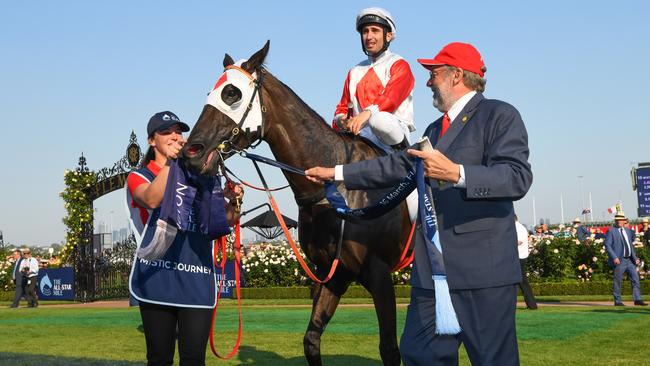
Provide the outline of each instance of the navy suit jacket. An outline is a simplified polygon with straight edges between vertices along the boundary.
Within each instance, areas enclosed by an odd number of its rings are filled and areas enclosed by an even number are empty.
[[[24,258],[20,258],[15,262],[14,267],[12,270],[12,279],[16,280],[15,284],[18,285],[22,284],[23,275],[20,271],[20,266],[23,259]]]
[[[581,226],[578,226],[576,235],[578,240],[583,241],[590,237],[591,235],[590,231],[586,228],[584,226],[580,225]]]
[[[622,259],[624,255],[624,246],[625,244],[624,239],[620,232],[619,227],[613,226],[606,233],[604,244],[608,254],[608,263],[611,267],[615,267],[613,260],[616,258]],[[634,263],[636,262],[637,258],[634,248],[634,234],[630,228],[623,228],[628,237],[628,241],[630,246],[630,260]]]
[[[438,139],[442,117],[430,125],[425,132],[434,147],[454,162],[464,166],[466,188],[456,188],[451,184],[428,179],[434,201],[448,282],[451,289],[474,289],[509,285],[522,281],[518,257],[513,202],[523,197],[532,183],[532,173],[528,158],[529,154],[527,132],[519,113],[514,107],[502,101],[486,99],[478,92],[468,103],[451,125],[443,137]],[[380,188],[393,187],[401,181],[412,167],[413,160],[404,150],[387,156],[343,166],[344,183],[348,189]],[[411,286],[429,289],[433,288],[430,264],[421,231],[418,227],[415,248],[415,262],[411,280]]]

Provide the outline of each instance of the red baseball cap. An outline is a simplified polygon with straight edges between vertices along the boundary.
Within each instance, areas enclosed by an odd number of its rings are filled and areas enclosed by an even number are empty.
[[[425,68],[429,69],[433,66],[445,65],[452,66],[475,73],[484,78],[484,72],[483,70],[485,66],[482,57],[476,48],[466,43],[454,42],[447,45],[432,59],[416,59]]]

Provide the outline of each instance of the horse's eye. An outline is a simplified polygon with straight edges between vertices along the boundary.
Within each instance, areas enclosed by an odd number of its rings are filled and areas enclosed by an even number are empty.
[[[240,89],[231,84],[224,87],[221,93],[221,97],[224,103],[230,106],[237,102],[242,98],[242,94],[240,90]]]

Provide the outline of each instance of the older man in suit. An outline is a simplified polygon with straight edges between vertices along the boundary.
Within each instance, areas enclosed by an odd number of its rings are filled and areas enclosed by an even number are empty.
[[[643,301],[641,297],[639,278],[636,267],[640,262],[637,256],[633,245],[635,236],[631,229],[627,228],[625,224],[627,220],[623,212],[619,211],[614,218],[614,225],[607,231],[604,244],[608,254],[608,263],[614,270],[613,288],[614,306],[624,306],[621,297],[621,285],[623,274],[627,272],[628,276],[632,285],[634,304],[638,306],[647,306],[648,304]]]
[[[12,256],[15,261],[13,270],[12,275],[12,280],[15,286],[15,294],[14,299],[12,303],[11,308],[18,308],[21,298],[26,296],[25,291],[25,287],[26,281],[23,281],[24,277],[20,270],[22,265],[22,253],[20,249],[16,249],[12,252]]]
[[[400,346],[404,365],[458,365],[458,346],[463,343],[472,363],[476,365],[519,365],[515,323],[517,285],[521,279],[518,257],[513,202],[523,197],[532,183],[532,173],[528,160],[529,153],[526,129],[517,110],[506,102],[483,98],[485,65],[479,52],[470,44],[452,43],[443,48],[434,58],[417,60],[431,72],[427,85],[433,92],[433,105],[445,114],[429,126],[424,133],[436,148],[428,153],[411,149],[375,159],[332,168],[315,167],[305,172],[314,181],[333,179],[343,181],[347,189],[385,188],[398,184],[413,167],[414,156],[423,159],[425,175],[432,192],[450,295],[462,331],[456,335],[436,334],[435,294],[430,263],[421,228],[416,236],[415,263],[411,280],[412,289],[405,327]]]

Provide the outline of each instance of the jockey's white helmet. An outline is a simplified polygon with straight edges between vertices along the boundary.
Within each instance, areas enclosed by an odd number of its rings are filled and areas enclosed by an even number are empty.
[[[376,7],[370,7],[360,11],[356,18],[356,29],[360,34],[364,25],[371,23],[376,23],[386,27],[388,31],[393,33],[393,38],[395,38],[396,32],[396,26],[393,18],[391,14],[386,10],[382,8]]]

